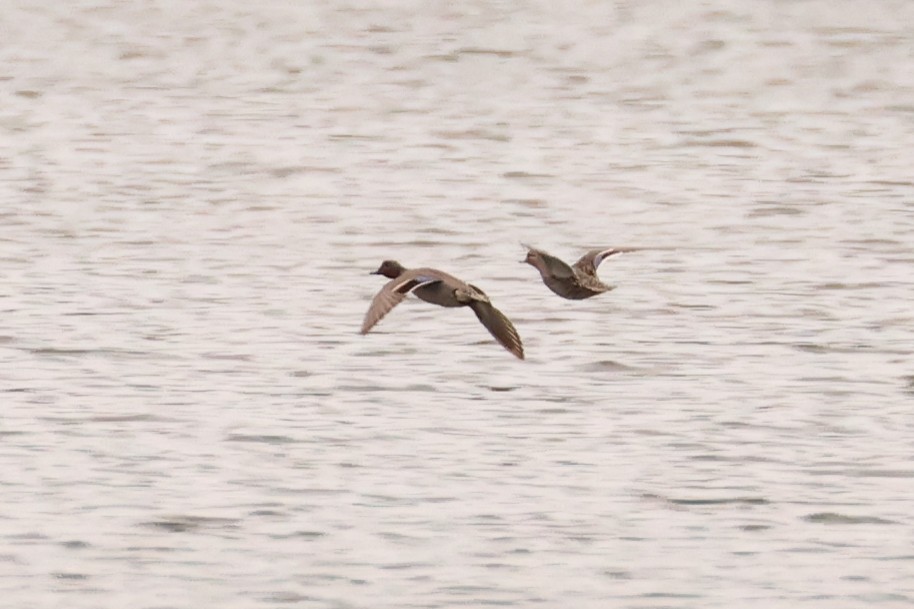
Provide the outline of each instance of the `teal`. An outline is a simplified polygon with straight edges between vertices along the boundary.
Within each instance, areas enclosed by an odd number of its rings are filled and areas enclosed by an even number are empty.
[[[539,271],[544,284],[553,292],[563,298],[574,300],[586,299],[611,290],[616,287],[602,282],[597,275],[596,271],[602,261],[611,256],[622,253],[636,251],[642,248],[626,248],[610,247],[594,249],[587,252],[573,265],[569,265],[560,259],[534,247],[523,245],[528,250],[524,260],[519,262],[529,264]]]
[[[430,268],[407,269],[395,260],[385,260],[373,274],[382,275],[390,279],[374,297],[363,321],[361,333],[366,334],[411,292],[425,302],[448,308],[469,307],[492,336],[507,350],[520,359],[524,359],[523,345],[520,337],[511,321],[493,305],[487,295],[480,289],[444,272]]]

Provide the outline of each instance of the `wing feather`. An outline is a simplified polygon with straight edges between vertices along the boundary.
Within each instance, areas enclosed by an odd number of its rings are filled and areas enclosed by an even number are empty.
[[[469,304],[479,320],[495,339],[508,351],[520,359],[524,359],[523,345],[520,337],[511,321],[487,300],[474,300]]]
[[[594,249],[587,252],[574,264],[574,268],[582,270],[590,273],[594,273],[601,263],[607,258],[611,256],[628,252],[637,251],[642,248],[622,247],[608,247],[606,248]]]
[[[428,276],[428,274],[421,274],[416,271],[408,271],[396,278],[389,280],[374,297],[364,318],[360,333],[365,335],[394,308],[404,300],[408,293],[423,285],[440,281],[436,278]]]

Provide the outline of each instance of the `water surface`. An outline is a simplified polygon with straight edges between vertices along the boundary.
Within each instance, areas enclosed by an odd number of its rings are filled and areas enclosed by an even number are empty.
[[[14,2],[0,14],[0,275],[0,386],[4,408],[0,428],[0,591],[8,606],[27,607],[590,607],[909,607],[914,601],[914,522],[911,518],[914,259],[912,6],[905,2],[594,2],[572,8],[520,3],[182,3]],[[518,362],[493,342],[471,313],[407,300],[364,338],[357,330],[381,279],[366,274],[385,258],[441,268],[482,287],[519,328],[529,359]],[[522,259],[521,240],[572,261],[592,245],[663,246],[610,259],[600,272],[617,290],[585,302],[564,301],[549,293]]]

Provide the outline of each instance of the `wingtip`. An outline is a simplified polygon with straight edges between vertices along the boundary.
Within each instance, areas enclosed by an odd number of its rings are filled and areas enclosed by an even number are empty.
[[[524,346],[520,343],[505,343],[498,341],[505,350],[515,357],[520,360],[525,360]]]

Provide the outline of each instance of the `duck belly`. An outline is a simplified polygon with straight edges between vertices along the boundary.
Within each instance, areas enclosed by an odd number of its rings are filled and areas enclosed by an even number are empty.
[[[459,302],[456,297],[453,289],[448,286],[443,282],[436,282],[416,288],[413,292],[417,297],[426,302],[444,307],[455,307],[466,306],[466,303]]]
[[[606,290],[597,290],[582,286],[577,281],[565,279],[561,280],[557,279],[549,279],[544,282],[548,288],[558,295],[567,299],[577,300],[588,299]]]

